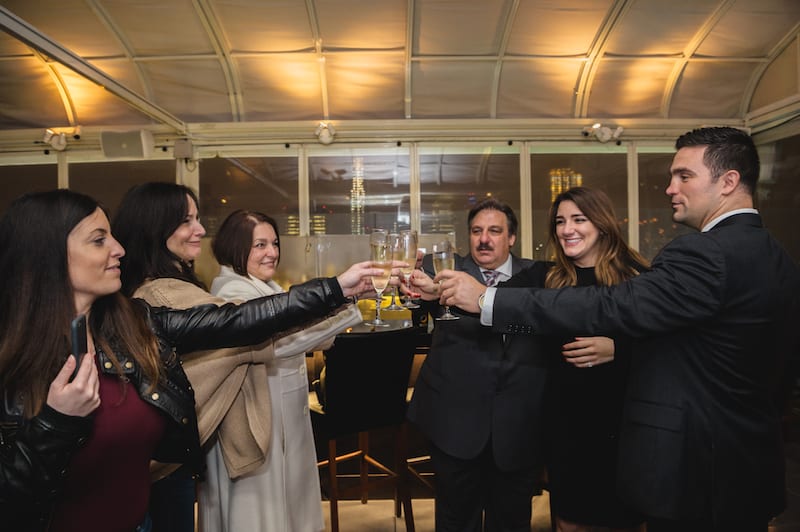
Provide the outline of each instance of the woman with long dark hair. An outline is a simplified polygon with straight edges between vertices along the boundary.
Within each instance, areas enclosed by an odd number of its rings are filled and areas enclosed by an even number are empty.
[[[197,197],[189,187],[171,183],[153,182],[136,186],[124,196],[113,222],[114,232],[129,252],[122,262],[123,292],[142,299],[153,305],[180,308],[210,304],[223,305],[226,300],[211,295],[194,273],[194,262],[201,252],[201,243],[205,230],[200,221]],[[235,480],[256,471],[266,460],[271,438],[270,407],[267,368],[276,355],[273,341],[236,349],[213,349],[209,346],[198,346],[203,351],[184,355],[184,368],[195,391],[201,445],[211,441],[219,448],[229,478]],[[156,532],[194,532],[194,508],[195,486],[188,471],[179,469],[155,484],[150,508]],[[344,275],[361,277],[370,270],[370,262],[354,264]],[[318,317],[310,315],[292,325],[299,326]],[[372,290],[365,283],[360,291]]]
[[[192,391],[178,357],[198,349],[255,344],[314,315],[321,317],[346,303],[348,297],[368,286],[360,271],[334,278],[311,281],[282,294],[237,305],[205,306],[183,311],[156,308],[120,294],[120,263],[126,252],[113,236],[105,211],[91,197],[65,190],[26,195],[12,203],[0,222],[0,277],[5,285],[0,292],[0,389],[4,400],[0,418],[0,505],[4,528],[11,530],[77,531],[92,528],[112,532],[130,532],[144,521],[150,488],[150,460],[188,464],[189,471],[200,472],[202,465]],[[74,380],[68,380],[76,362],[69,355],[70,323],[79,313],[88,316],[87,353]],[[365,274],[381,272],[364,267]]]

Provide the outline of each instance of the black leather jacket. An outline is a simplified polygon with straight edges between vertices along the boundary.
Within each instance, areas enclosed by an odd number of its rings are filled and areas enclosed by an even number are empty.
[[[205,305],[184,310],[151,307],[141,300],[160,345],[167,379],[149,393],[150,384],[133,359],[125,353],[116,353],[127,377],[143,399],[163,412],[170,422],[153,458],[165,462],[190,464],[194,471],[200,471],[204,461],[200,450],[193,391],[181,366],[179,355],[199,350],[249,345],[262,342],[274,334],[330,312],[347,302],[336,279],[315,279],[293,287],[285,293],[249,301],[241,304]],[[0,416],[0,511],[3,530],[26,531],[47,530],[51,511],[73,455],[91,434],[93,418],[66,416],[45,405],[37,416],[23,420],[20,404],[6,398]],[[103,373],[116,372],[106,354],[98,351],[98,360]]]

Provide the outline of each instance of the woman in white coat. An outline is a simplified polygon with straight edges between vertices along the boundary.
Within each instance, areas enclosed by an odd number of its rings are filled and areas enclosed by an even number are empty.
[[[200,522],[203,532],[233,532],[245,530],[267,532],[316,532],[324,529],[316,454],[308,408],[308,383],[305,359],[306,352],[329,347],[337,333],[362,320],[356,305],[349,305],[337,314],[274,338],[274,360],[266,366],[271,401],[272,435],[265,463],[254,472],[232,481],[227,473],[220,449],[216,445],[207,455],[207,479],[200,487]],[[214,279],[211,288],[212,294],[230,300],[247,300],[284,291],[273,279],[280,256],[280,243],[276,221],[263,213],[239,210],[229,215],[220,227],[212,246],[216,259],[222,266],[220,274]]]

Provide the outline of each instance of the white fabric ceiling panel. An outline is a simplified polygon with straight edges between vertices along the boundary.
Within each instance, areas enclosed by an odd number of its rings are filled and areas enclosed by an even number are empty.
[[[698,62],[687,65],[671,105],[671,118],[724,118],[735,117],[739,115],[743,94],[748,83],[752,72],[752,66],[748,63],[715,63],[709,64]],[[715,90],[708,90],[712,85]]]
[[[800,20],[800,0],[760,0],[750,2],[742,1],[735,2],[731,9],[726,12],[697,50],[698,55],[720,57],[756,57],[767,54]]]
[[[800,73],[798,73],[798,46],[790,46],[771,63],[765,71],[757,90],[754,92],[749,111],[755,110],[768,105],[772,102],[780,101],[791,97],[800,91]]]
[[[22,0],[4,0],[1,4],[35,26],[47,29],[45,33],[51,38],[57,41],[74,43],[73,51],[83,56],[97,56],[120,55],[124,52],[119,43],[103,24],[84,0],[64,0],[44,7],[40,1]]]
[[[52,76],[39,60],[29,57],[23,57],[12,61],[0,61],[0,77],[3,81],[3,96],[0,100],[0,127],[17,122],[24,127],[37,127],[41,120],[50,120],[49,124],[64,124],[68,122],[64,107],[58,93],[52,89]],[[35,109],[37,113],[31,113],[31,109]]]
[[[578,56],[585,56],[590,47],[603,20],[612,2],[608,0],[571,0],[567,2],[559,0],[549,0],[538,2],[520,2],[506,52],[511,55]]]
[[[318,0],[314,3],[318,15],[320,35],[324,49],[360,49],[379,50],[383,49],[394,50],[402,49],[405,45],[406,37],[406,22],[407,0],[382,0],[378,2],[371,0]]]
[[[657,61],[632,60],[620,61],[604,61],[593,81],[591,94],[589,100],[588,117],[621,117],[642,118],[650,116],[659,116],[664,88],[676,61],[668,59]]]
[[[526,116],[538,116],[549,118],[569,116],[574,105],[574,87],[582,62],[574,59],[550,60],[534,61],[505,61],[503,67],[497,105],[497,118],[522,118]]]
[[[118,24],[123,25],[125,38],[137,55],[148,56],[194,54],[207,54],[215,52],[191,0],[138,0],[134,2],[127,0],[103,0],[102,4],[108,13]]]
[[[418,4],[417,9],[418,22],[414,50],[414,55],[483,55],[496,54],[500,43],[498,38],[501,34],[510,0],[427,0]]]
[[[329,118],[374,119],[404,118],[404,54],[400,52],[386,53],[365,53],[333,54],[328,57],[326,66],[327,70],[329,109]]]
[[[271,1],[257,0],[221,0],[214,3],[215,9],[232,50],[236,52],[274,52],[308,50],[313,50],[314,46],[313,37],[307,14],[305,3],[295,0]],[[249,31],[240,31],[246,27]]]
[[[315,54],[305,53],[287,56],[277,55],[257,58],[253,57],[243,57],[236,61],[241,82],[245,119],[249,121],[318,119],[323,116],[320,91],[320,71],[318,59]]]
[[[149,119],[101,87],[77,74],[73,71],[60,65],[55,65],[62,80],[69,92],[74,114],[72,122],[66,119],[58,120],[52,119],[47,123],[52,127],[68,127],[73,123],[87,126],[109,124],[122,124],[126,125],[147,124],[152,123]],[[130,70],[127,65],[116,63],[122,68],[114,68],[114,64],[107,64],[106,71],[127,83],[132,87],[139,89],[140,85],[137,79],[133,79]]]
[[[219,62],[211,60],[176,61],[163,61],[148,63],[143,66],[147,76],[153,83],[154,100],[161,106],[190,121],[203,122],[232,121],[232,111],[223,74]]]
[[[491,62],[473,61],[437,61],[432,63],[413,64],[412,71],[414,82],[412,97],[412,115],[417,118],[489,118],[495,63]]]
[[[419,119],[486,119],[485,130],[496,128],[489,118],[531,119],[638,118],[659,120],[681,118],[749,120],[747,108],[776,123],[799,111],[800,0],[441,0],[2,0],[0,27],[16,37],[0,33],[0,129],[86,125],[109,126],[154,122],[185,133],[193,122]],[[85,80],[55,64],[73,64]],[[337,142],[347,138],[347,128],[340,127]]]
[[[30,49],[22,43],[5,33],[0,33],[0,56],[6,58],[6,61],[11,61],[13,57],[30,56]]]
[[[706,20],[711,12],[719,5],[719,0],[671,0],[667,3],[663,0],[636,0],[622,15],[607,43],[606,52],[612,55],[673,55],[682,53],[689,42]]]

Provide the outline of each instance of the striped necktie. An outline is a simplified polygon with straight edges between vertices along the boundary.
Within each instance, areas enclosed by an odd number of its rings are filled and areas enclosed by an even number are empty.
[[[497,285],[498,279],[500,272],[493,270],[485,270],[482,272],[484,277],[486,286],[491,287]]]

